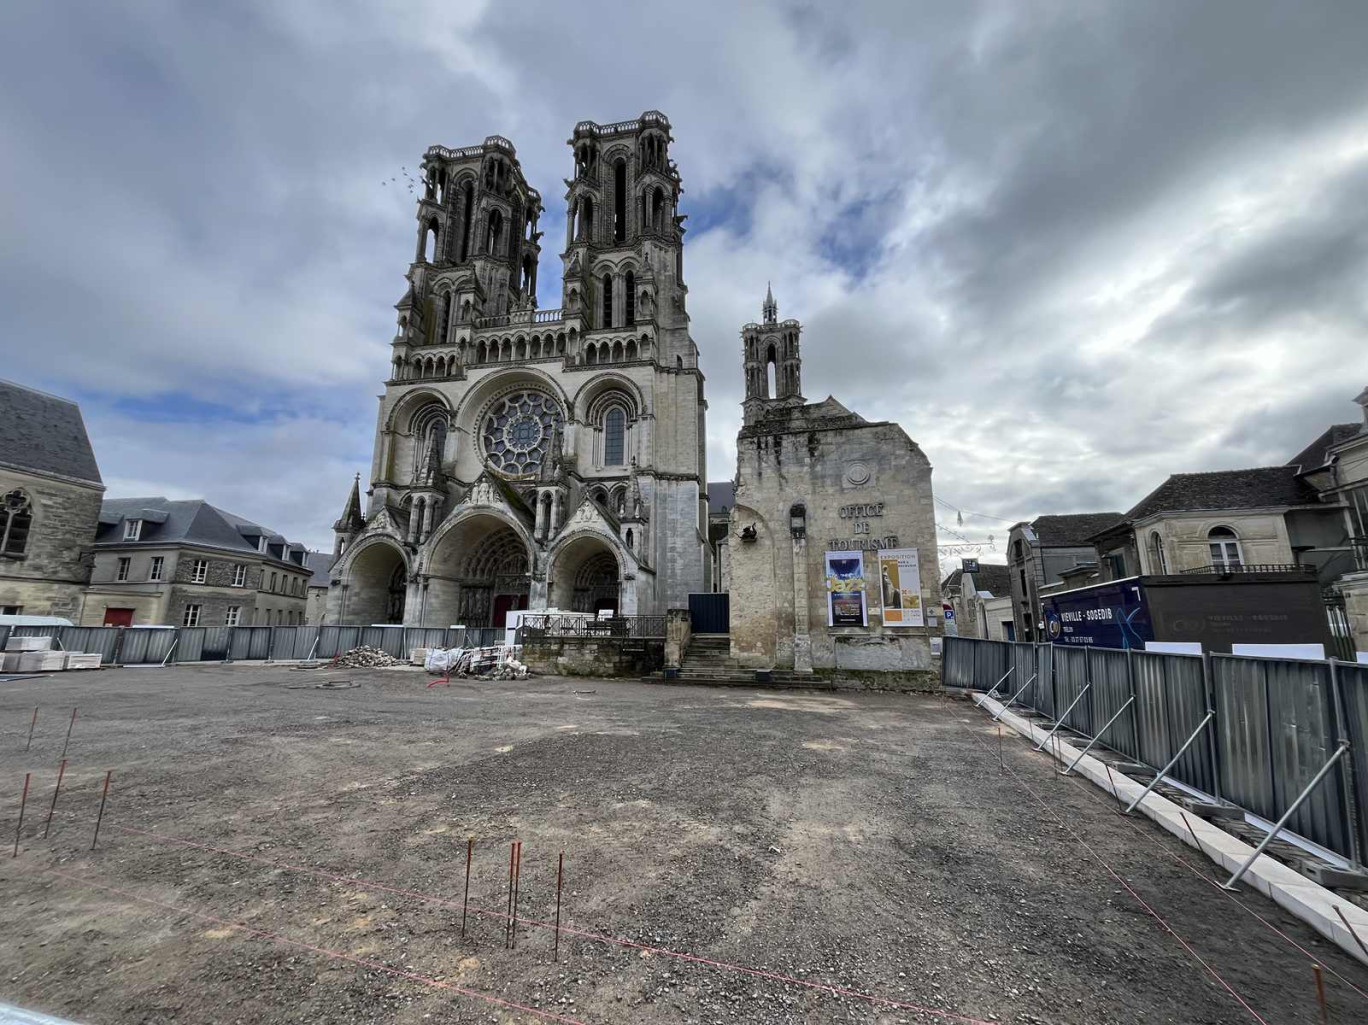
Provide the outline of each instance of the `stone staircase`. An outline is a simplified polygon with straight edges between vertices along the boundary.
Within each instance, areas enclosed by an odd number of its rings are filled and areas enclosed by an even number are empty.
[[[761,681],[753,668],[745,668],[730,655],[730,637],[725,634],[693,634],[677,676],[667,679],[664,673],[655,673],[645,678],[653,682],[699,685],[774,688],[832,689],[830,683],[809,674],[796,674],[790,670],[775,669],[770,671],[768,680]]]

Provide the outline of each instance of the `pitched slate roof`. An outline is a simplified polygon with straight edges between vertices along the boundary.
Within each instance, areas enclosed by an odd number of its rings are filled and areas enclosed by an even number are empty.
[[[330,583],[331,571],[335,558],[331,552],[308,552],[305,557],[306,567],[312,571],[312,575],[308,583],[308,587],[328,587]]]
[[[1010,582],[1009,571],[1007,565],[981,563],[978,573],[973,576],[979,592],[988,591],[997,598],[1010,594]],[[964,574],[962,568],[955,570],[941,582],[942,589],[961,584]]]
[[[1283,466],[1172,475],[1127,513],[1126,520],[1135,521],[1161,512],[1197,510],[1227,510],[1287,506],[1314,505],[1318,503],[1317,491],[1297,476],[1298,466]]]
[[[1030,525],[1041,545],[1047,547],[1086,546],[1093,535],[1105,530],[1122,520],[1122,514],[1118,512],[1091,513],[1039,516]]]
[[[1327,463],[1329,449],[1350,439],[1359,433],[1363,425],[1359,423],[1333,424],[1301,452],[1292,458],[1286,465],[1299,468],[1300,472],[1309,472],[1323,467]]]
[[[79,408],[74,402],[0,379],[0,462],[23,469],[56,474],[98,484],[103,483]]]
[[[706,485],[709,510],[709,515],[726,515],[735,504],[735,483],[731,481],[711,482]]]
[[[262,554],[250,538],[266,537],[269,542],[285,546],[286,551],[293,546],[281,535],[252,521],[214,506],[201,499],[171,501],[161,496],[106,500],[102,503],[96,544],[124,543],[122,523],[127,520],[144,520],[139,541],[126,543],[149,544],[188,543],[244,553]]]

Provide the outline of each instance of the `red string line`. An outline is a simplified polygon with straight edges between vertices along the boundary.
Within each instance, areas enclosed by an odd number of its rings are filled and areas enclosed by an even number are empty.
[[[1160,839],[1141,827],[1133,820],[1126,818],[1126,822],[1132,831],[1143,837],[1170,858],[1182,865],[1199,878],[1206,882],[1220,894],[1245,911],[1308,958],[1310,962],[1320,966],[1368,1001],[1368,994],[1327,964],[1300,945],[1296,940],[1220,885],[1217,881],[1177,853],[1170,850]],[[1075,783],[1075,788],[1087,793],[1091,789],[1091,785]]]
[[[995,1025],[985,1020],[863,992],[832,984],[820,983],[637,942],[589,932],[561,924],[560,932],[592,941],[636,949],[662,956],[846,997],[880,1005],[918,1012],[969,1025]],[[119,826],[111,826],[114,830],[164,841],[170,841],[213,853],[259,862],[274,868],[294,871],[338,882],[366,887],[449,907],[461,907],[463,903],[416,891],[393,887],[371,880],[346,876],[201,843],[172,835]],[[553,924],[516,916],[517,923],[550,930],[557,928]],[[507,912],[472,903],[468,907],[479,912],[504,917]]]
[[[1150,915],[1257,1021],[1263,1025],[1269,1025],[1226,980],[1138,894],[1130,884],[1077,833],[1069,827],[1039,795],[1013,769],[1007,768],[1013,780],[1024,790],[1119,884],[1128,891],[1134,900]],[[985,750],[988,746],[966,725],[960,724]]]
[[[436,988],[447,990],[505,1008],[530,1014],[548,1020],[574,1025],[587,1025],[581,1021],[506,1000],[437,979],[398,969],[370,960],[291,939],[285,936],[160,901],[120,889],[92,882],[81,877],[53,869],[43,869],[50,873],[84,886],[105,891],[122,897],[249,933],[285,945],[298,947],[320,955],[352,963]]]

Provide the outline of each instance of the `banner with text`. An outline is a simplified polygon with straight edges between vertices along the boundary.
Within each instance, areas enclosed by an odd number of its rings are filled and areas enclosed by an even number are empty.
[[[921,598],[918,548],[905,548],[880,551],[878,557],[883,605],[883,622],[886,627],[920,627],[925,625],[924,613]]]
[[[825,555],[826,585],[828,600],[828,626],[868,626],[862,552],[827,551]]]

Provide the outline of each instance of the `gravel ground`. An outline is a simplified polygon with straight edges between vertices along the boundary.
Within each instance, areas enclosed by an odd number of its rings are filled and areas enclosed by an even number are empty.
[[[1020,739],[1004,736],[1000,769],[997,731],[973,705],[926,696],[797,694],[558,679],[426,687],[424,674],[390,670],[310,671],[245,664],[76,674],[0,684],[0,826],[12,840],[24,772],[35,773],[17,859],[0,858],[0,997],[93,1025],[148,1023],[525,1023],[546,1019],[461,992],[465,990],[583,1023],[863,1022],[1190,1023],[1319,1022],[1311,962],[1324,964],[1330,1023],[1368,1021],[1368,972],[1259,895],[1227,896],[1210,880],[1216,869],[1148,822],[1120,819],[1101,790],[1059,776]],[[557,853],[565,850],[564,924],[644,947],[563,934],[555,964],[550,930],[523,925],[514,951],[503,945],[510,840],[524,841],[519,914],[542,922],[554,916]],[[41,836],[72,705],[80,708],[50,840]],[[460,935],[466,837],[475,843],[469,931]],[[115,771],[98,850],[88,850],[105,769]],[[645,948],[665,948],[756,970],[754,975]],[[34,705],[42,707],[30,752],[23,750]]]

